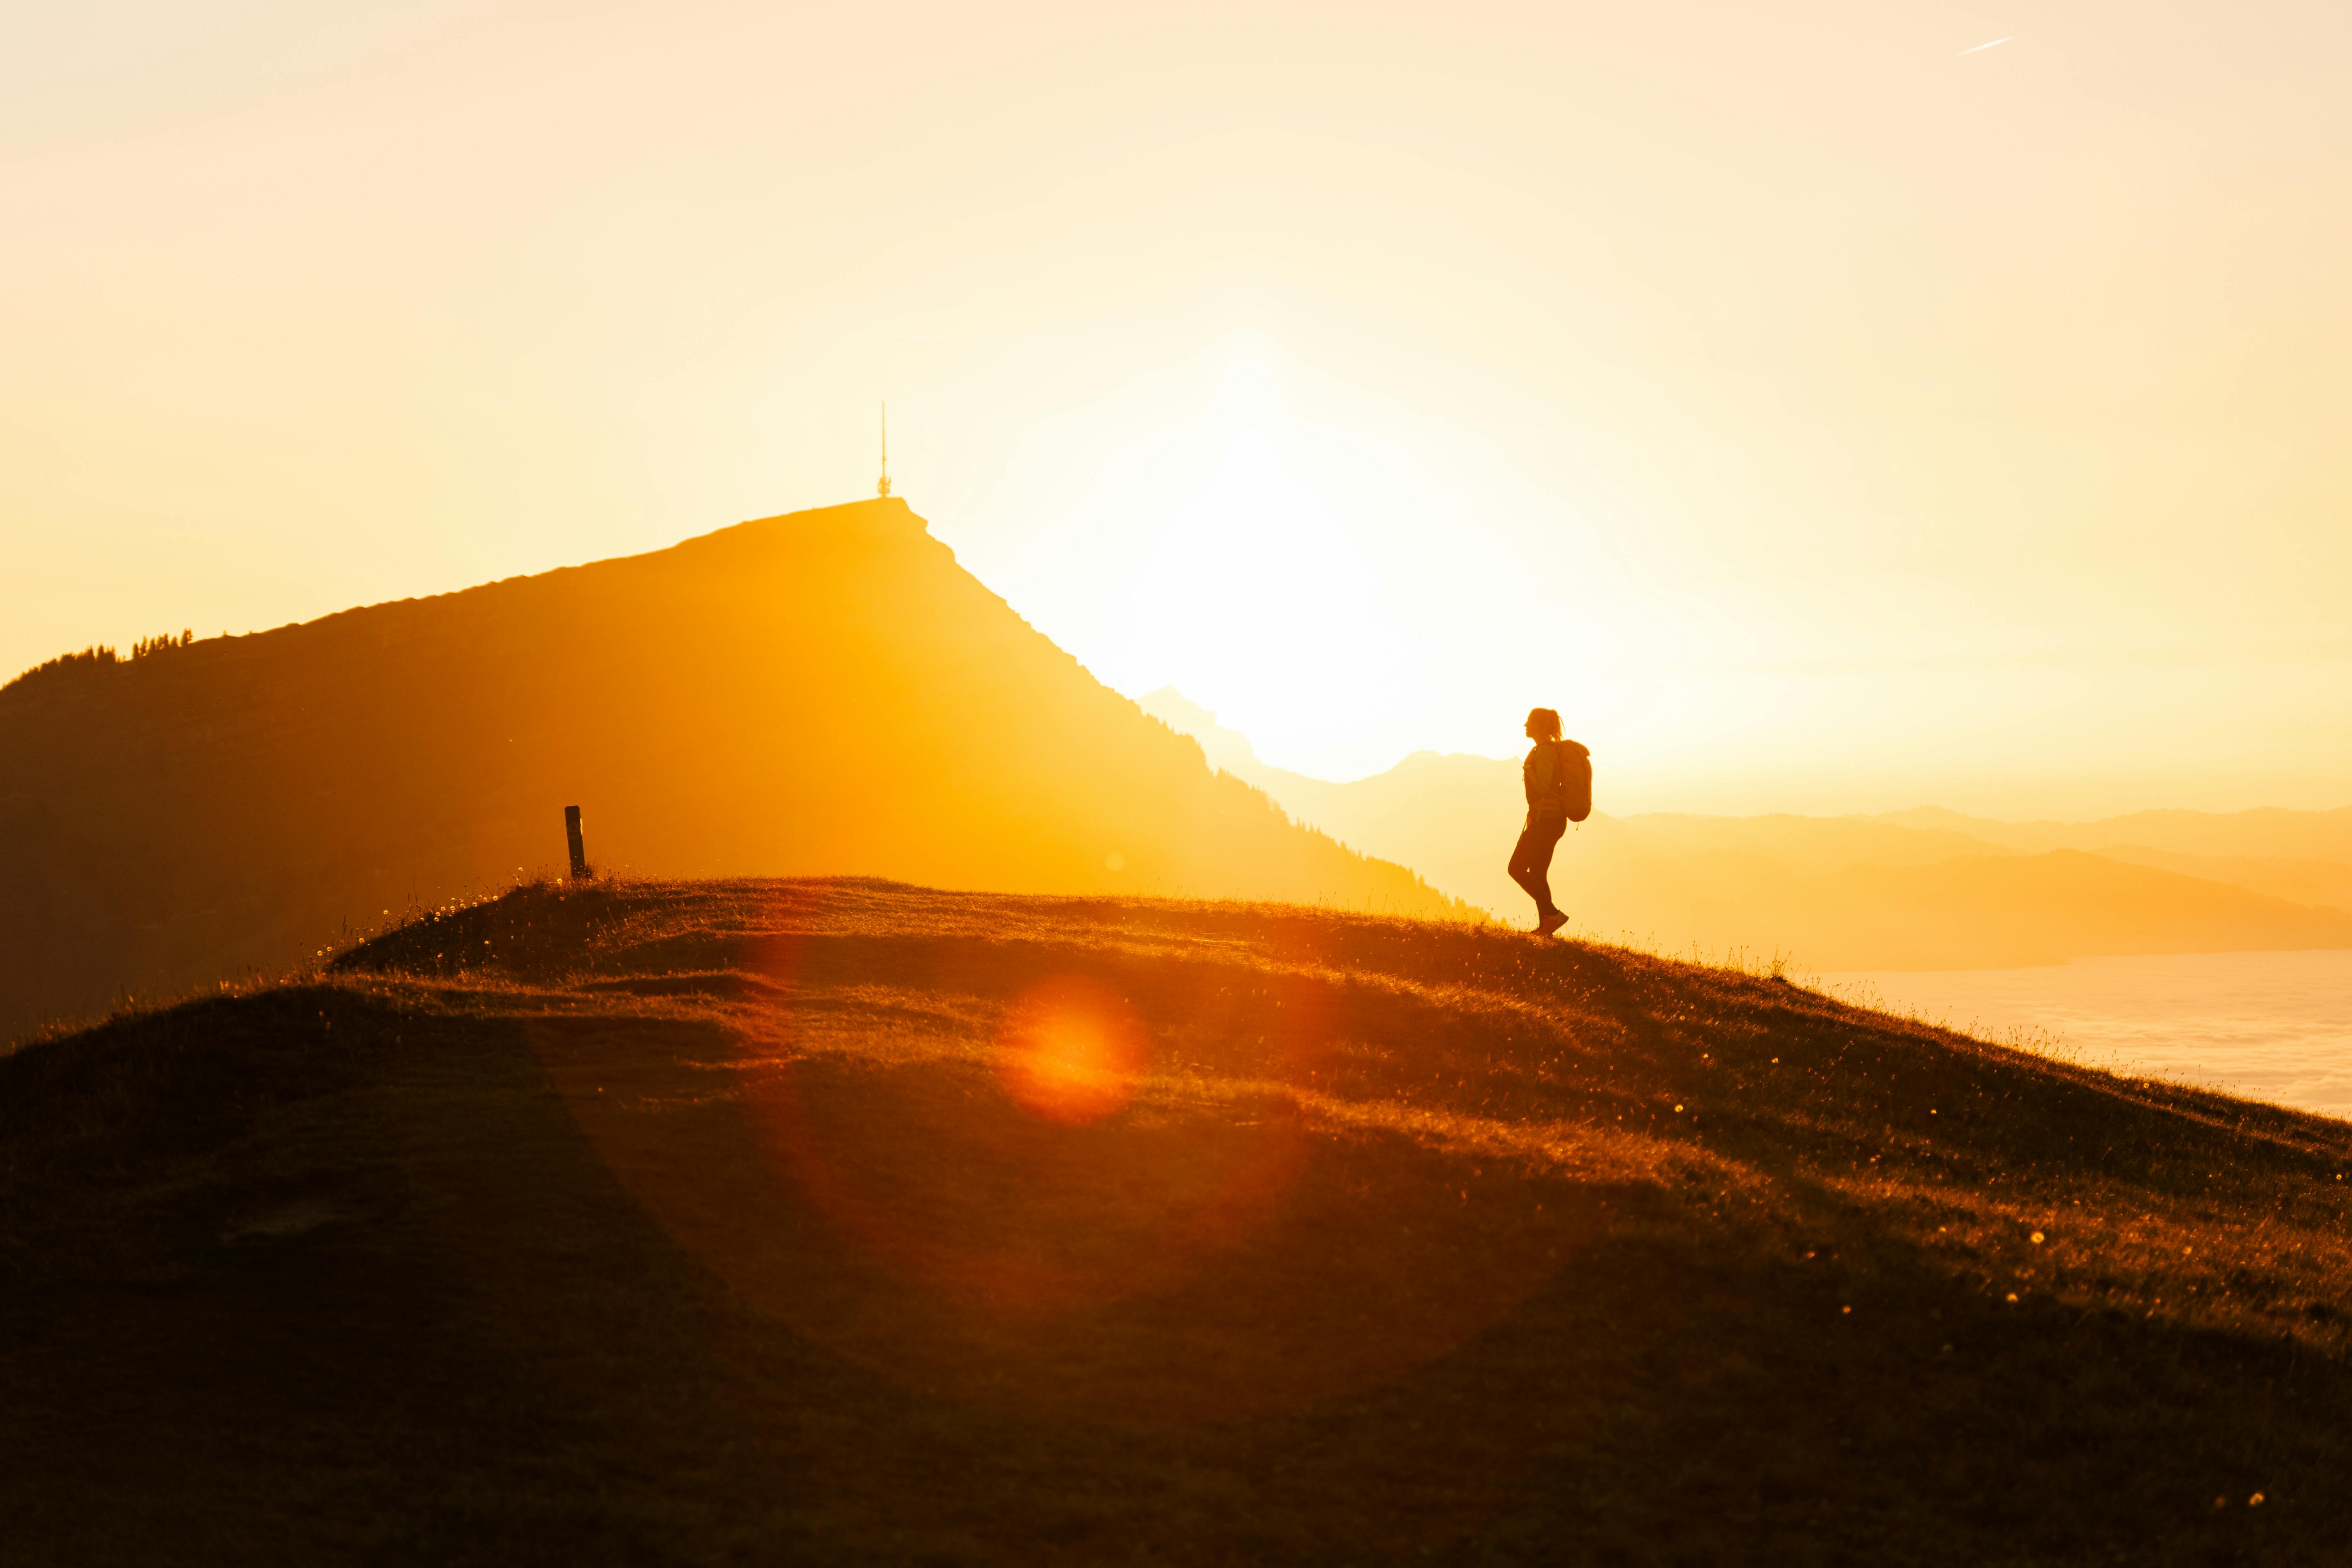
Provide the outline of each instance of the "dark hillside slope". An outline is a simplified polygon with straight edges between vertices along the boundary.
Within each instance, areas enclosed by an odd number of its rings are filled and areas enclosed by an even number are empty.
[[[426,908],[563,861],[562,808],[583,806],[593,860],[649,875],[875,873],[950,886],[1272,898],[1434,915],[1451,907],[1410,874],[1294,827],[1255,790],[1206,771],[1198,749],[1105,687],[964,571],[900,500],[880,500],[747,523],[652,553],[346,613],[260,635],[180,646],[132,663],[67,666],[0,689],[0,1039],[53,1015],[100,1009],[127,986],[170,993],[250,965],[282,966],[415,903]]]
[[[0,1562],[601,1563],[2334,1563],[2352,1536],[2352,1279],[2346,1123],[2093,1073],[1851,1008],[1772,981],[1490,930],[1276,907],[939,893],[866,880],[534,888],[384,934],[302,981],[131,1016],[0,1060]]]

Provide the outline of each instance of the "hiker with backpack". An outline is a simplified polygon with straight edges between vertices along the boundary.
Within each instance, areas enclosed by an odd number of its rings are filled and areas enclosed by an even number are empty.
[[[1568,922],[1568,917],[1553,902],[1547,877],[1555,849],[1570,821],[1580,823],[1590,816],[1591,773],[1588,749],[1561,736],[1561,719],[1555,710],[1536,707],[1528,715],[1524,731],[1534,743],[1521,768],[1528,814],[1507,868],[1512,879],[1536,900],[1538,915],[1535,934],[1549,936]]]

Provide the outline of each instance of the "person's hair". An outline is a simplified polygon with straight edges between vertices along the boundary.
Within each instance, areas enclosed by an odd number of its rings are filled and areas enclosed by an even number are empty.
[[[1528,723],[1535,728],[1539,737],[1551,740],[1559,740],[1562,734],[1562,721],[1557,710],[1547,708],[1534,708],[1528,716]]]

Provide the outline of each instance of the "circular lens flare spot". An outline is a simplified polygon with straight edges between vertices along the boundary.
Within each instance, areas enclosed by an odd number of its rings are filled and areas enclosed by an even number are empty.
[[[1081,978],[1060,978],[1034,986],[1010,1007],[999,1037],[998,1072],[1010,1097],[1025,1110],[1044,1119],[1068,1123],[1093,1122],[1115,1112],[1130,1100],[1149,1055],[1142,1028],[1123,998],[1105,985]]]

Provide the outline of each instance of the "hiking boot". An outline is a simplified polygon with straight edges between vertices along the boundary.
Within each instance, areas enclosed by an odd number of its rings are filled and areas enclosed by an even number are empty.
[[[1564,912],[1555,910],[1543,915],[1540,919],[1536,929],[1536,934],[1549,936],[1568,923],[1570,917]]]

